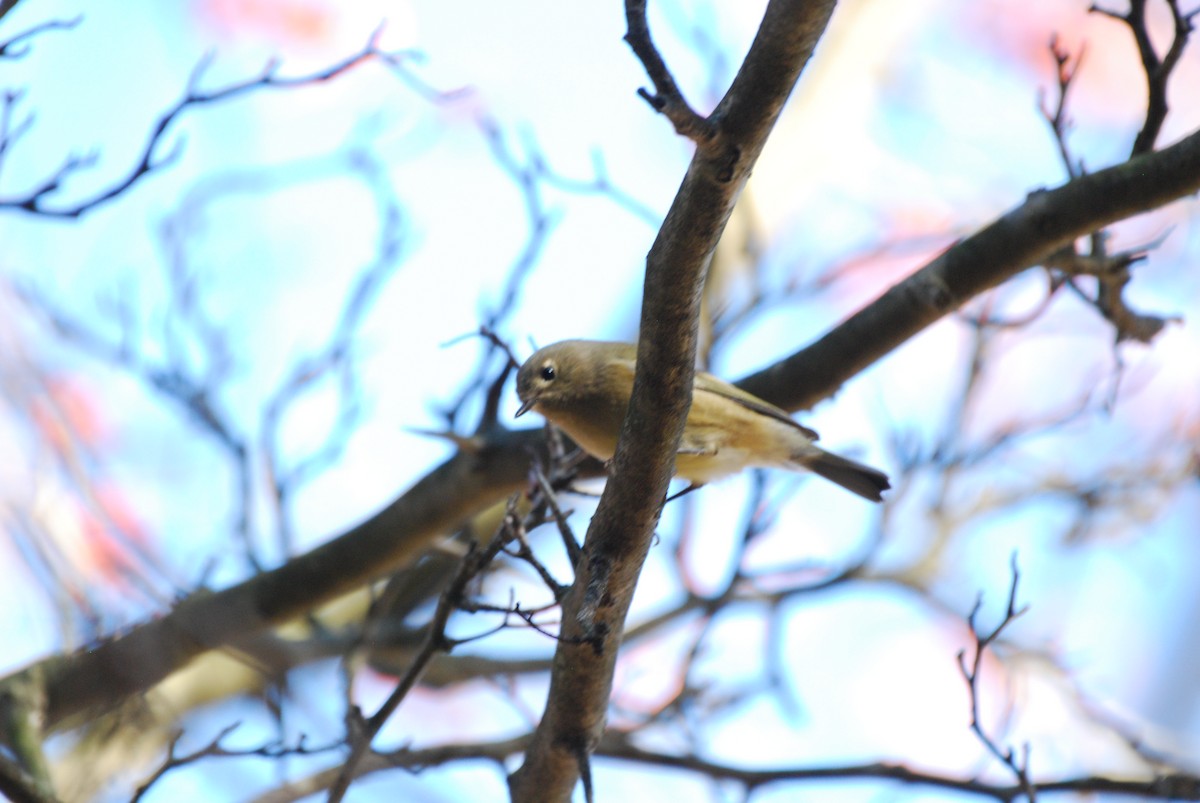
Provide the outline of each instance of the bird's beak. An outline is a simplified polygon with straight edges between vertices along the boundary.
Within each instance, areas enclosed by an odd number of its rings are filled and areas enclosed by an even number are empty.
[[[525,401],[519,408],[514,417],[519,417],[533,409],[537,402],[537,398],[532,398]]]

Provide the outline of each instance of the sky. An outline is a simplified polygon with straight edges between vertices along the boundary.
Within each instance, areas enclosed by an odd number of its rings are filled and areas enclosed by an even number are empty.
[[[164,610],[178,588],[227,585],[248,575],[227,451],[144,380],[169,359],[211,384],[216,412],[257,451],[266,443],[263,416],[281,383],[330,340],[354,283],[373,268],[381,284],[358,320],[354,341],[361,409],[335,461],[295,491],[285,540],[258,464],[249,518],[264,565],[320,543],[365,518],[451,453],[447,443],[411,431],[432,428],[475,371],[480,342],[458,340],[503,304],[514,271],[526,270],[502,330],[520,356],[563,337],[634,338],[643,260],[690,158],[690,147],[634,93],[647,79],[624,43],[621,5],[194,0],[186,5],[24,2],[0,24],[1,39],[48,19],[80,19],[73,29],[44,32],[24,58],[0,63],[29,131],[0,164],[0,198],[21,195],[77,153],[96,158],[44,199],[49,208],[70,208],[129,172],[157,120],[190,83],[206,92],[256,75],[275,59],[281,77],[312,74],[358,50],[378,28],[381,47],[406,51],[401,72],[374,61],[317,86],[262,89],[184,112],[156,149],[175,158],[117,199],[77,219],[46,219],[0,210],[0,338],[8,366],[0,445],[7,579],[0,593],[7,670]],[[753,569],[793,566],[814,574],[845,563],[882,536],[868,582],[788,602],[775,621],[751,606],[722,620],[695,672],[725,690],[761,683],[767,654],[783,665],[787,695],[756,694],[722,710],[698,747],[724,760],[762,765],[892,759],[949,772],[989,769],[968,730],[970,707],[954,655],[969,641],[964,618],[982,592],[981,622],[992,627],[1004,609],[1015,550],[1028,612],[1014,624],[1004,658],[988,660],[989,720],[1034,743],[1038,765],[1066,772],[1139,766],[1127,745],[1088,716],[1097,712],[1175,758],[1197,754],[1195,528],[1200,500],[1194,480],[1164,494],[1131,481],[1148,466],[1179,474],[1200,430],[1195,315],[1200,230],[1195,199],[1115,227],[1115,249],[1162,240],[1128,290],[1137,309],[1184,317],[1150,345],[1113,346],[1111,327],[1065,291],[1033,325],[995,334],[971,404],[956,418],[974,331],[956,317],[929,328],[803,417],[827,446],[901,474],[906,458],[934,454],[952,431],[976,448],[1008,429],[1043,428],[943,484],[930,471],[913,471],[885,510],[787,475],[767,481],[779,516],[745,556]],[[1127,30],[1073,2],[884,3],[844,1],[758,165],[746,195],[764,251],[757,278],[780,299],[754,316],[715,351],[710,370],[735,379],[800,348],[939,252],[1066,174],[1037,103],[1054,88],[1049,36],[1085,58],[1071,100],[1070,144],[1091,169],[1123,160],[1138,126],[1142,88]],[[719,589],[737,552],[751,478],[708,487],[682,512],[668,511],[633,608],[634,623],[679,598],[676,553],[696,588]],[[753,37],[763,3],[651,3],[651,28],[686,97],[703,113],[714,106]],[[383,744],[511,735],[540,709],[545,684],[523,680],[510,697],[492,688],[416,692],[380,739]],[[388,772],[354,787],[350,799],[460,800],[481,789],[500,796],[504,780],[492,767],[450,765],[415,777]],[[295,467],[322,447],[341,410],[336,383],[324,381],[289,405],[277,428],[279,466]],[[656,670],[688,644],[686,626],[654,645],[634,645],[619,667],[615,722],[655,706],[676,679]],[[287,735],[340,733],[339,668],[330,661],[299,672]],[[186,769],[172,773],[152,795],[247,799],[279,782],[275,768],[246,759],[218,778]],[[232,701],[189,716],[187,738],[201,745],[235,719],[244,745],[271,738],[277,725],[259,702]],[[1076,533],[1077,508],[1044,488],[1075,477],[1111,478],[1117,471],[1127,498]],[[737,797],[705,782],[602,762],[605,800],[662,789]],[[133,368],[61,340],[19,300],[18,290],[86,327],[93,343],[129,345]],[[1181,61],[1163,144],[1200,126],[1200,105],[1180,90],[1200,80],[1195,47]],[[990,315],[1018,318],[1043,303],[1046,277],[1030,271],[988,298]],[[387,677],[363,675],[353,690],[368,711],[391,690]],[[821,790],[824,800],[874,800],[878,785],[844,784]],[[69,603],[46,591],[48,553],[77,594]],[[732,304],[752,293],[745,268],[729,280]],[[550,177],[523,193],[520,178],[544,167]],[[659,725],[658,744],[679,746],[680,732]],[[580,498],[576,526],[582,533],[591,507]],[[1065,733],[1087,749],[1059,754]],[[33,529],[53,540],[39,558]],[[904,789],[905,800],[950,799]],[[503,650],[540,644],[514,635]],[[1087,398],[1086,414],[1055,423]],[[786,800],[793,786],[755,796]],[[614,190],[586,189],[603,175]],[[396,255],[376,265],[382,242]],[[533,594],[527,577],[505,579]]]

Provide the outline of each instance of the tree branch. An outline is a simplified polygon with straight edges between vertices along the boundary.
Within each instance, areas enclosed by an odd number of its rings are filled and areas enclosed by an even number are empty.
[[[47,708],[44,726],[49,731],[69,725],[70,721],[110,708],[125,698],[145,691],[204,651],[240,642],[269,626],[282,623],[416,559],[435,537],[454,529],[464,519],[525,486],[531,453],[540,446],[541,432],[502,432],[493,434],[479,451],[459,453],[431,472],[381,512],[337,538],[275,569],[218,592],[199,592],[180,602],[170,614],[143,624],[110,641],[67,656],[54,657],[4,679],[0,689],[41,668],[45,673]]]
[[[784,782],[867,779],[889,780],[908,786],[921,786],[952,791],[1007,803],[1025,799],[1026,791],[1018,784],[996,784],[973,778],[958,778],[910,768],[900,763],[886,762],[839,766],[749,769],[690,756],[677,756],[639,748],[620,735],[607,736],[597,753],[651,766],[691,770],[717,780],[734,781],[744,786],[747,792]],[[1082,776],[1038,783],[1038,791],[1047,794],[1121,794],[1162,801],[1200,800],[1200,779],[1189,775],[1164,775],[1143,780],[1121,779],[1098,776]]]
[[[1166,0],[1173,19],[1173,37],[1167,53],[1160,57],[1151,39],[1146,14],[1146,0],[1130,0],[1129,12],[1122,14],[1093,4],[1089,10],[1124,22],[1130,29],[1136,43],[1146,80],[1147,96],[1147,105],[1144,123],[1136,138],[1131,150],[1131,155],[1146,153],[1153,149],[1168,113],[1167,91],[1168,81],[1184,50],[1193,29],[1192,22],[1200,9],[1185,13],[1179,8],[1179,0]]]
[[[200,89],[201,78],[211,62],[211,55],[202,59],[193,71],[183,96],[160,117],[147,138],[137,162],[126,175],[116,180],[112,185],[87,199],[62,206],[49,206],[44,203],[47,196],[59,191],[71,175],[95,164],[95,155],[69,155],[57,171],[28,192],[17,196],[0,198],[0,211],[11,209],[48,217],[77,218],[120,196],[145,176],[171,164],[181,153],[181,139],[165,155],[159,155],[160,145],[178,120],[191,108],[225,101],[262,88],[291,88],[323,82],[337,77],[369,59],[378,57],[396,69],[400,55],[380,50],[377,43],[383,29],[377,29],[363,48],[340,62],[308,75],[292,77],[278,75],[279,64],[275,61],[268,62],[258,76],[209,91]]]
[[[588,758],[602,737],[615,664],[628,608],[662,508],[691,398],[701,293],[707,266],[739,194],[785,102],[832,14],[833,2],[811,3],[798,0],[771,1],[743,66],[708,122],[713,134],[698,143],[697,151],[647,259],[636,373],[632,397],[612,464],[613,470],[585,540],[584,555],[576,566],[576,580],[563,603],[563,625],[551,677],[547,706],[522,767],[509,778],[514,801],[567,801],[582,774],[589,799]],[[640,2],[626,5],[631,28],[636,27]]]
[[[670,120],[677,133],[702,145],[715,136],[716,130],[711,121],[694,111],[683,96],[652,40],[646,18],[646,0],[626,0],[627,32],[624,39],[642,63],[655,87],[654,93],[640,87],[638,93],[650,106]]]
[[[50,20],[37,25],[5,41],[0,44],[0,59],[19,59],[25,57],[30,52],[32,39],[44,32],[52,30],[73,30],[82,20],[82,16],[78,15],[70,20]],[[7,7],[12,7],[0,1],[0,19],[4,14]]]
[[[738,383],[744,389],[788,410],[808,409],[838,389],[842,383],[975,296],[1050,258],[1058,249],[1109,224],[1152,210],[1200,190],[1200,134],[1198,130],[1172,146],[1070,181],[1055,189],[1033,191],[1024,203],[970,237],[958,243],[809,346]]]

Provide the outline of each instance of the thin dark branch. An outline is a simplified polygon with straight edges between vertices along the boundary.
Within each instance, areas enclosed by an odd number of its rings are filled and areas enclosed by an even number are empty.
[[[239,727],[240,723],[236,722],[221,730],[215,738],[206,745],[189,754],[177,755],[176,751],[179,742],[183,735],[182,731],[177,732],[171,739],[168,746],[168,755],[164,761],[147,780],[136,789],[130,803],[137,803],[149,791],[152,786],[168,772],[174,768],[196,762],[205,757],[216,755],[220,749],[220,741]]]
[[[269,759],[276,759],[286,756],[295,755],[299,756],[314,755],[331,751],[340,747],[340,742],[314,748],[307,745],[303,735],[296,745],[286,745],[281,742],[274,742],[256,747],[244,748],[228,748],[220,743],[241,726],[239,721],[221,729],[216,737],[207,744],[190,753],[182,754],[177,753],[178,744],[183,735],[182,731],[177,732],[170,740],[167,757],[149,778],[138,787],[130,803],[138,803],[154,784],[172,770],[210,758],[260,756]]]
[[[904,785],[947,790],[1008,803],[1025,798],[1027,791],[1020,785],[991,784],[977,779],[951,777],[921,770],[913,770],[900,763],[880,762],[856,765],[762,769],[748,769],[691,756],[678,756],[640,748],[621,735],[609,733],[597,748],[596,755],[628,760],[649,766],[691,770],[717,780],[733,781],[742,784],[748,792],[785,782],[832,780],[874,779],[893,781]],[[1037,789],[1041,794],[1123,794],[1146,799],[1168,801],[1200,801],[1200,777],[1182,773],[1160,775],[1144,780],[1113,779],[1101,776],[1087,776],[1038,782]]]
[[[225,101],[262,88],[288,89],[324,82],[339,76],[369,59],[386,55],[376,45],[383,29],[377,29],[362,50],[341,61],[322,70],[302,76],[279,76],[277,62],[270,61],[256,77],[233,83],[216,90],[201,90],[200,83],[212,59],[210,55],[200,60],[190,77],[183,97],[162,115],[152,129],[133,168],[124,176],[91,198],[58,207],[46,204],[47,197],[59,190],[71,175],[95,164],[95,155],[69,155],[58,170],[24,195],[0,199],[0,209],[13,209],[47,217],[76,218],[101,206],[119,196],[145,176],[169,166],[182,152],[182,139],[176,140],[168,152],[160,154],[161,146],[176,123],[189,109]]]
[[[63,20],[51,20],[38,24],[0,44],[0,59],[21,59],[30,52],[32,46],[31,39],[47,31],[54,30],[72,30],[82,22],[83,16],[79,15],[71,19]]]
[[[1124,14],[1093,4],[1089,10],[1124,22],[1129,28],[1134,38],[1146,79],[1147,91],[1147,106],[1143,125],[1137,136],[1131,149],[1131,157],[1153,150],[1168,113],[1167,90],[1169,80],[1183,53],[1193,29],[1193,20],[1200,12],[1200,7],[1188,13],[1182,11],[1178,0],[1165,0],[1173,18],[1173,38],[1166,54],[1161,57],[1156,50],[1150,36],[1146,11],[1147,0],[1129,0],[1129,11]]]
[[[214,441],[230,457],[235,473],[235,529],[242,541],[247,559],[257,569],[262,568],[251,540],[249,502],[252,491],[247,440],[220,402],[215,377],[222,373],[219,364],[225,351],[223,333],[209,327],[196,306],[186,278],[176,264],[168,265],[172,313],[164,324],[169,327],[179,323],[187,326],[205,345],[204,356],[209,362],[209,369],[194,369],[186,355],[188,350],[167,348],[168,357],[163,362],[156,362],[130,348],[131,333],[122,333],[115,342],[93,329],[91,325],[59,308],[49,294],[27,286],[15,287],[17,296],[47,321],[60,338],[106,364],[120,368],[178,407],[200,432]]]
[[[1065,284],[1099,312],[1114,327],[1116,343],[1130,340],[1149,344],[1169,323],[1182,321],[1181,317],[1152,315],[1138,312],[1130,307],[1125,298],[1125,289],[1132,280],[1132,267],[1146,259],[1150,252],[1159,247],[1171,232],[1167,231],[1150,242],[1113,254],[1107,253],[1107,236],[1099,232],[1091,238],[1092,252],[1084,255],[1073,245],[1057,252],[1044,261],[1044,267],[1061,273]],[[1083,290],[1075,280],[1079,276],[1092,276],[1097,280],[1094,293]]]
[[[493,332],[486,328],[481,328],[481,333],[492,341],[495,347],[503,352],[508,357],[502,369],[488,388],[479,424],[476,428],[476,433],[484,433],[488,428],[499,426],[499,412],[508,378],[513,371],[519,369],[519,365],[507,343],[502,340]]]
[[[653,92],[640,87],[637,93],[658,112],[664,115],[672,124],[679,135],[687,137],[702,146],[716,135],[716,129],[710,120],[695,112],[684,98],[673,77],[652,40],[646,16],[647,0],[625,0],[627,30],[624,39],[642,63],[655,88]]]
[[[1030,803],[1035,803],[1038,787],[1032,782],[1028,769],[1028,745],[1024,749],[1022,758],[1017,758],[1011,746],[1003,748],[984,730],[979,713],[979,681],[985,650],[995,642],[1010,624],[1027,610],[1027,606],[1018,609],[1016,603],[1019,575],[1016,553],[1011,558],[1011,581],[1007,606],[1002,619],[995,628],[983,635],[977,628],[976,619],[982,605],[982,594],[967,619],[975,638],[974,653],[969,667],[966,658],[966,650],[960,651],[957,656],[960,670],[968,686],[971,709],[971,730],[990,753],[1009,769],[1016,778],[1017,784]]]
[[[608,732],[596,747],[595,755],[652,768],[690,771],[714,780],[742,785],[748,794],[768,787],[824,781],[879,781],[906,787],[934,789],[1004,803],[1015,803],[1025,795],[1020,786],[991,783],[975,778],[958,778],[887,761],[843,765],[748,768],[691,755],[674,754],[636,746],[626,733]],[[371,753],[356,771],[356,777],[401,768],[415,772],[456,762],[487,760],[502,768],[507,760],[527,750],[533,735],[528,733],[498,742],[449,744],[422,748],[405,747],[389,752]],[[1184,773],[1161,773],[1145,779],[1121,779],[1098,776],[1081,776],[1040,781],[1037,788],[1044,795],[1122,795],[1154,801],[1200,801],[1200,777]],[[253,803],[291,803],[328,787],[342,768],[333,767],[290,782],[255,799]]]
[[[553,596],[556,602],[560,602],[568,586],[559,583],[541,560],[537,558],[530,546],[523,528],[519,528],[514,531],[517,546],[515,550],[505,550],[512,556],[527,563],[536,573]],[[524,616],[524,612],[514,608],[514,613]],[[533,622],[529,619],[530,626],[535,626]]]
[[[510,620],[515,617],[535,632],[554,641],[561,641],[562,637],[550,629],[550,625],[540,623],[534,618],[557,606],[557,602],[525,610],[518,602],[511,601],[506,606],[475,602],[465,602],[459,606],[461,610],[471,613],[480,613],[503,614],[502,622],[484,633],[456,639],[447,639],[447,643],[453,647],[480,640],[503,630],[516,627]]]
[[[458,424],[458,419],[468,401],[486,388],[484,409],[474,430],[478,436],[499,425],[499,411],[507,378],[520,365],[507,341],[490,326],[484,324],[475,330],[453,338],[440,345],[444,348],[481,336],[487,342],[487,346],[481,354],[472,376],[450,402],[438,405],[438,412],[446,421],[447,433],[453,432]],[[497,355],[501,355],[504,361],[499,374],[495,373],[494,363]],[[496,315],[489,315],[494,321]]]
[[[436,653],[449,650],[453,646],[446,636],[445,630],[451,615],[461,604],[469,582],[488,566],[509,540],[520,523],[514,512],[515,503],[511,501],[504,523],[485,549],[478,549],[473,545],[461,562],[458,572],[442,593],[422,647],[414,658],[408,670],[382,705],[369,719],[363,720],[357,707],[352,708],[347,718],[350,752],[335,782],[331,785],[328,798],[330,803],[341,801],[357,773],[357,766],[366,754],[373,740],[419,679]]]
[[[546,476],[541,467],[534,463],[533,470],[536,481],[550,510],[563,543],[568,558],[572,566],[577,565],[579,560],[582,556],[582,550],[576,537],[568,522],[569,512],[564,512],[561,508],[551,482]],[[570,476],[566,476],[565,481],[570,482]]]
[[[1060,45],[1058,35],[1053,35],[1050,41],[1049,50],[1056,67],[1057,88],[1055,105],[1053,111],[1046,105],[1043,92],[1039,103],[1039,107],[1044,118],[1050,126],[1062,161],[1070,178],[1077,178],[1085,172],[1083,162],[1072,157],[1067,142],[1067,135],[1072,123],[1067,114],[1067,101],[1069,91],[1082,63],[1085,52],[1083,46],[1073,60],[1070,53]]]
[[[459,761],[490,761],[502,769],[505,761],[526,748],[532,735],[526,734],[509,739],[486,743],[456,743],[418,749],[406,747],[391,751],[369,753],[355,770],[355,779],[370,773],[400,768],[414,772]],[[290,803],[329,788],[343,770],[339,765],[286,783],[271,791],[254,799],[252,803]]]
[[[382,162],[366,147],[353,147],[345,153],[344,164],[372,190],[380,220],[379,239],[373,259],[359,270],[343,298],[340,316],[326,342],[316,351],[297,360],[267,400],[263,410],[260,439],[268,475],[274,490],[280,544],[283,555],[290,555],[293,551],[290,503],[293,496],[302,486],[334,463],[341,457],[360,418],[362,410],[362,393],[356,368],[354,346],[361,324],[400,264],[405,229],[401,206]],[[288,411],[303,397],[326,380],[333,382],[337,391],[337,412],[323,439],[307,453],[285,464],[280,445],[281,425]]]

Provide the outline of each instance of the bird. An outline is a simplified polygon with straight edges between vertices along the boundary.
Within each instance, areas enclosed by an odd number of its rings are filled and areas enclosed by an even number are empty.
[[[885,472],[815,446],[819,434],[793,420],[785,411],[711,374],[697,370],[694,381],[692,399],[675,464],[675,475],[692,483],[681,494],[752,467],[808,470],[872,502],[882,502],[882,492],[891,488]],[[606,462],[612,459],[632,392],[636,363],[636,344],[578,339],[557,342],[539,349],[519,367],[516,383],[520,405],[516,417],[535,410],[561,429],[586,452]]]

